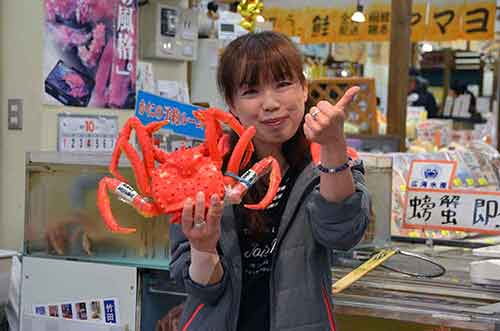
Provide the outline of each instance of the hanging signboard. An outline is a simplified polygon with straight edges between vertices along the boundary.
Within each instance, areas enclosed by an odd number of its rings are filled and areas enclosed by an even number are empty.
[[[330,8],[308,8],[305,12],[303,19],[304,27],[302,42],[304,44],[309,44],[330,43],[335,41],[335,29],[334,22],[336,22],[336,16],[338,15],[338,11]]]
[[[471,40],[487,40],[495,38],[496,2],[492,0],[491,1],[485,0],[478,1],[476,0],[467,0],[463,6],[462,17],[462,39]]]
[[[414,41],[425,40],[428,38],[427,33],[427,0],[414,0],[412,3],[411,26],[411,40]]]
[[[450,41],[460,39],[461,35],[461,20],[463,8],[463,2],[454,0],[434,0],[429,3],[429,13],[426,40],[441,41]]]
[[[301,36],[301,43],[306,44],[337,42],[366,41],[388,41],[390,37],[391,5],[390,1],[375,0],[365,4],[363,12],[367,21],[363,23],[352,22],[351,18],[356,9],[355,1],[352,5],[339,7],[288,9],[275,7],[265,8],[263,14],[265,18],[273,23],[273,29],[289,36]],[[495,0],[467,0],[463,1],[449,0],[434,0],[430,2],[423,0],[415,0],[412,6],[411,29],[412,33],[411,37],[412,41],[445,41],[462,39],[469,40],[485,40],[494,39],[495,27],[496,4]]]
[[[390,39],[391,13],[391,7],[390,3],[386,4],[382,2],[373,2],[366,7],[366,23],[362,24],[362,34],[366,36],[371,41],[385,41]]]

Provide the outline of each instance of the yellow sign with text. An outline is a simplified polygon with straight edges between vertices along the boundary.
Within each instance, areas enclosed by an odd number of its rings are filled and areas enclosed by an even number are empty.
[[[427,0],[417,0],[413,2],[411,20],[411,40],[414,41],[422,40],[426,40],[427,36],[427,26],[426,22],[427,8]]]
[[[390,39],[391,15],[391,5],[380,2],[375,2],[368,5],[365,10],[366,22],[361,25],[361,35],[366,36],[366,40],[375,41],[386,41]]]
[[[434,0],[430,3],[427,32],[427,36],[424,40],[441,41],[450,41],[460,39],[461,35],[461,20],[463,9],[463,2],[454,0]]]
[[[337,20],[338,11],[331,8],[307,8],[303,13],[304,32],[303,33],[303,43],[307,44],[328,43],[335,42],[335,32],[334,25]]]
[[[468,40],[487,40],[495,38],[495,29],[496,7],[495,1],[476,1],[474,2],[467,2],[463,7],[462,15],[463,13],[462,25],[461,38]]]
[[[341,7],[288,9],[273,7],[265,8],[263,14],[265,18],[273,23],[273,29],[289,36],[298,36],[302,44],[362,41],[388,41],[390,37],[391,15],[391,5],[387,1],[379,0],[367,5],[364,10],[366,21],[361,24],[350,20],[356,9],[355,5]],[[494,39],[496,4],[495,0],[469,0],[465,1],[449,0],[434,0],[429,3],[425,0],[415,0],[412,7],[411,26],[411,41],[448,41],[461,39],[470,40],[485,40]]]

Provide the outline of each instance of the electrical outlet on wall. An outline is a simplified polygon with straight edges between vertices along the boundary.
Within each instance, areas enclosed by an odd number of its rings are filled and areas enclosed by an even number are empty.
[[[22,120],[23,100],[21,99],[8,99],[8,129],[11,130],[21,130],[22,128]]]

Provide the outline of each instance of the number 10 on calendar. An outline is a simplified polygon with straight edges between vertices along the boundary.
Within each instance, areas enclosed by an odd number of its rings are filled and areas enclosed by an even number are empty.
[[[82,115],[59,114],[58,119],[58,152],[93,152],[112,153],[118,134],[118,120],[116,116]]]

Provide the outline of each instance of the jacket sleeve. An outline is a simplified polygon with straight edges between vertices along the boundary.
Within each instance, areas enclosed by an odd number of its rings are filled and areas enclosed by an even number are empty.
[[[216,284],[206,285],[202,285],[193,281],[189,275],[190,257],[190,246],[189,242],[183,233],[180,224],[170,224],[170,230],[171,254],[170,271],[171,277],[177,281],[180,285],[184,286],[187,294],[198,298],[203,303],[209,305],[215,305],[224,292],[226,285],[229,280],[229,278],[225,261],[222,255],[220,254],[220,259],[224,271],[222,280]]]
[[[363,165],[358,165],[352,168],[352,172],[355,185],[355,191],[352,195],[341,202],[329,202],[321,196],[318,185],[310,192],[307,198],[306,213],[311,225],[313,235],[316,241],[322,245],[331,249],[348,250],[357,244],[361,239],[364,233],[368,223],[370,215],[370,197],[365,183]]]

